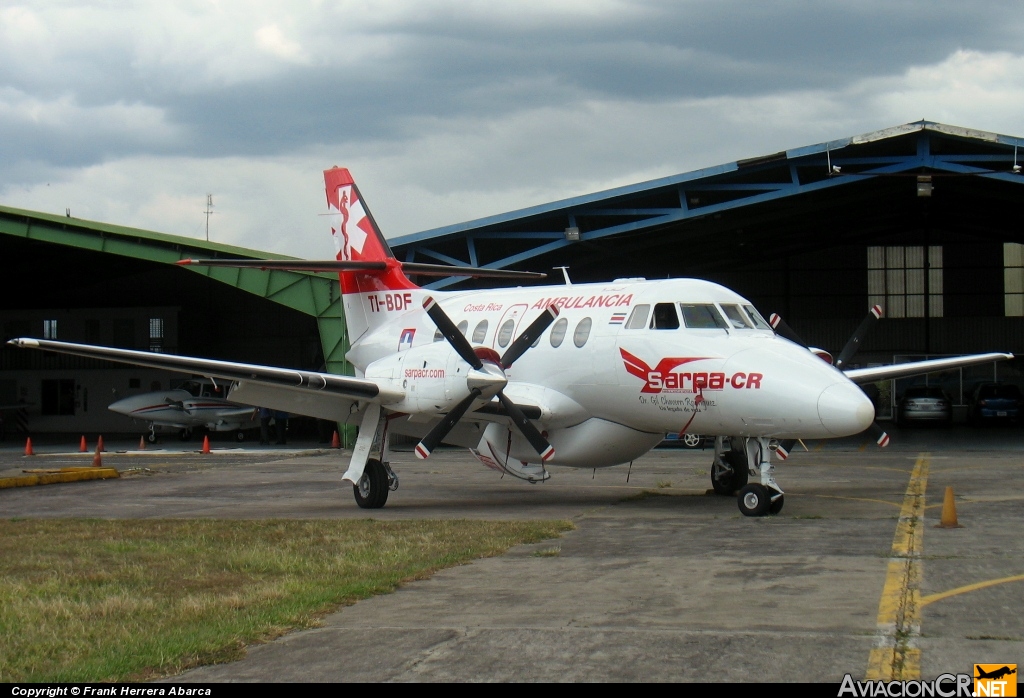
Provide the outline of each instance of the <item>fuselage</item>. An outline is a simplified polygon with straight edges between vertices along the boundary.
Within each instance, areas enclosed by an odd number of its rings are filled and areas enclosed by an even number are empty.
[[[552,432],[595,419],[652,437],[640,440],[644,452],[663,433],[681,430],[701,434],[787,438],[828,438],[860,433],[875,418],[873,405],[860,389],[837,370],[806,349],[776,335],[749,301],[721,285],[701,280],[683,279],[658,281],[624,280],[608,283],[442,293],[421,290],[377,292],[367,305],[380,321],[355,343],[349,356],[361,374],[391,381],[396,388],[426,396],[416,407],[429,409],[433,399],[439,414],[469,393],[458,373],[460,360],[451,352],[421,308],[422,297],[432,295],[473,344],[494,349],[499,355],[549,304],[559,307],[559,317],[506,373],[509,383],[504,392],[515,401],[547,407],[539,423]]]

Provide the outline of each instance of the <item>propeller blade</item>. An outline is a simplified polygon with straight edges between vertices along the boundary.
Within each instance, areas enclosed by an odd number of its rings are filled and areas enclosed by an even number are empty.
[[[478,389],[472,389],[469,395],[448,412],[438,425],[433,428],[415,447],[415,453],[418,458],[425,459],[429,457],[431,453],[442,441],[464,415],[474,401],[482,394]]]
[[[769,322],[777,334],[797,344],[806,348],[808,347],[807,343],[783,320],[781,316],[776,313],[772,313],[769,318]]]
[[[550,305],[542,313],[509,347],[501,357],[501,364],[503,368],[509,368],[516,360],[522,356],[556,318],[559,313],[557,306]]]
[[[545,462],[554,455],[554,449],[527,418],[515,403],[500,391],[497,396],[507,412],[520,431]]]
[[[797,439],[788,439],[780,442],[776,450],[776,453],[780,460],[784,460],[788,459],[793,447],[797,444]]]
[[[477,370],[481,369],[483,365],[480,359],[474,351],[470,343],[433,298],[428,296],[424,299],[423,304],[424,309],[443,335],[464,361]]]
[[[877,422],[873,422],[869,429],[873,438],[875,438],[877,445],[882,448],[887,447],[890,441],[890,437]]]
[[[834,364],[836,368],[842,369],[845,365],[855,354],[859,348],[860,343],[868,332],[883,314],[882,308],[878,305],[874,305],[869,311],[867,315],[858,327],[840,353]]]

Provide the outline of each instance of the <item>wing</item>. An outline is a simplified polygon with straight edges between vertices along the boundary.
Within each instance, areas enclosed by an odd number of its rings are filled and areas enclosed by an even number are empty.
[[[948,370],[961,367],[1013,359],[1013,354],[1003,353],[990,353],[984,354],[918,361],[884,366],[844,370],[845,375],[852,381],[859,384],[863,384],[881,380],[900,378],[928,373]]]
[[[229,396],[233,402],[264,407],[331,420],[344,421],[358,408],[358,403],[373,402],[388,404],[401,401],[404,395],[370,380],[332,374],[183,356],[28,338],[11,339],[8,344],[23,348],[38,349],[159,369],[194,374],[236,383]]]

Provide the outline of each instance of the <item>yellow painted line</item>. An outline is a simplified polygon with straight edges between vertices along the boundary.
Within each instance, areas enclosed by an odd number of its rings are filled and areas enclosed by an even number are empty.
[[[1024,581],[1024,574],[1002,578],[984,581],[960,587],[943,592],[932,594],[921,599],[921,605],[922,607],[947,598],[958,595],[1001,584],[1020,581]]]
[[[0,489],[39,485],[52,484],[99,479],[119,478],[119,473],[115,468],[70,468],[58,473],[30,474],[22,476],[0,478]]]
[[[920,558],[923,548],[925,492],[929,465],[929,454],[922,453],[917,458],[902,504],[878,611],[876,643],[870,654],[865,679],[870,680],[912,680],[920,678],[920,649],[916,646],[920,631],[920,585],[922,572]]]

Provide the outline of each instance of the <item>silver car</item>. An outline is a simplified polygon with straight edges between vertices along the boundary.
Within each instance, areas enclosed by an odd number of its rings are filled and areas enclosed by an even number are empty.
[[[897,404],[896,420],[899,425],[904,426],[919,424],[932,424],[949,425],[952,421],[952,406],[951,402],[940,388],[925,386],[912,386],[907,388]]]

